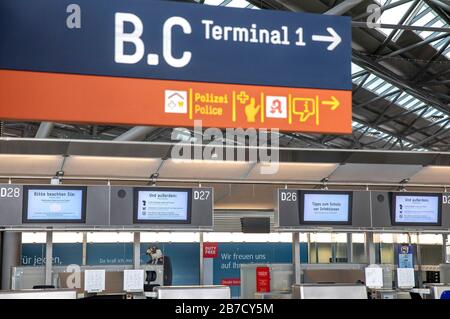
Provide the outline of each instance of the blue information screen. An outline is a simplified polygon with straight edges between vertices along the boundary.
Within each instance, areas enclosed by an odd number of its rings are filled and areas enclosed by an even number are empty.
[[[440,206],[441,204],[440,195],[436,194],[413,194],[394,194],[394,224],[403,224],[418,225],[423,224],[440,225]]]
[[[184,191],[182,192],[173,192],[151,191],[139,191],[138,208],[138,220],[152,220],[156,221],[167,220],[186,221],[188,217],[188,193]]]
[[[352,196],[350,192],[335,193],[317,192],[303,192],[302,201],[301,219],[302,223],[321,224],[351,224],[351,208],[352,202],[351,200]]]
[[[173,223],[190,223],[191,219],[191,200],[192,190],[183,188],[151,188],[134,188],[134,223],[154,223],[158,224]]]
[[[57,188],[40,188],[24,187],[24,222],[46,222],[50,221],[61,222],[82,222],[85,218],[85,188],[67,189],[61,187]]]

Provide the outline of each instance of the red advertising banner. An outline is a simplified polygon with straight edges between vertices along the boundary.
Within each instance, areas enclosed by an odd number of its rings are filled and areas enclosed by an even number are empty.
[[[241,282],[240,278],[226,278],[221,280],[221,285],[232,286],[240,286]]]
[[[259,292],[270,292],[270,271],[269,267],[257,267],[256,270],[256,291]]]
[[[217,258],[218,256],[218,243],[204,243],[203,246],[203,257],[206,258]]]

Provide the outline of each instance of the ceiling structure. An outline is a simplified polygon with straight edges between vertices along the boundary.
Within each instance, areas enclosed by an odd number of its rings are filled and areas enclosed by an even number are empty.
[[[121,142],[115,143],[91,140],[78,140],[19,138],[0,139],[0,183],[45,183],[50,179],[59,179],[65,183],[86,184],[118,184],[129,183],[133,185],[168,185],[179,184],[192,186],[203,185],[211,185],[226,193],[232,192],[238,195],[229,203],[235,203],[234,209],[241,207],[248,196],[254,197],[262,191],[263,200],[257,199],[267,205],[273,205],[273,189],[298,185],[308,188],[324,188],[328,187],[361,190],[387,189],[391,190],[408,189],[447,191],[450,186],[450,152],[416,152],[373,150],[343,150],[280,148],[279,160],[275,170],[268,171],[270,163],[262,161],[204,160],[181,159],[172,156],[173,143]],[[226,148],[238,150],[234,145]],[[269,189],[263,185],[272,185]]]
[[[292,133],[280,134],[280,147],[407,150],[426,151],[450,151],[450,0],[307,0],[196,0],[201,5],[210,5],[236,7],[252,9],[268,9],[352,16],[352,34],[353,130],[352,135],[329,135]],[[25,137],[105,140],[170,142],[173,132],[173,128],[157,127],[137,127],[93,125],[79,125],[63,123],[0,122],[0,137]],[[198,138],[193,132],[175,131],[177,138],[186,141]],[[371,5],[377,5],[381,16],[378,21],[367,9]]]

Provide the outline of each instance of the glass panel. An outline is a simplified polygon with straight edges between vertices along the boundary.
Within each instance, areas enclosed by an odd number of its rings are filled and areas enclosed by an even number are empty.
[[[420,249],[422,265],[438,265],[442,263],[442,252],[443,246],[441,245],[419,245]]]
[[[348,262],[347,251],[347,243],[335,243],[335,261],[332,262],[340,263],[344,263]]]
[[[444,262],[449,263],[450,263],[450,246],[447,241],[446,248],[446,261]]]
[[[380,243],[380,253],[381,263],[384,264],[393,264],[395,263],[394,254],[394,244],[388,243]]]
[[[352,260],[353,258],[353,263],[364,263],[368,262],[368,258],[366,255],[364,243],[353,243],[353,253]]]
[[[332,244],[330,243],[316,243],[316,247],[317,259],[318,263],[330,263],[332,259]]]

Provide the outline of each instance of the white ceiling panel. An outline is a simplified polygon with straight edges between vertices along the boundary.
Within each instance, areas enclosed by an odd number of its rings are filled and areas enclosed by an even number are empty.
[[[0,154],[0,175],[7,176],[52,176],[60,169],[63,159],[61,156],[45,155],[18,155]]]
[[[427,166],[429,167],[424,167],[416,174],[410,179],[410,183],[423,184],[435,184],[450,185],[450,167],[444,166]]]
[[[271,173],[268,164],[260,163],[254,167],[248,177],[251,180],[261,180],[284,181],[320,181],[331,174],[339,164],[318,163],[279,163],[277,172]]]
[[[373,164],[347,164],[339,166],[329,179],[330,182],[359,182],[396,183],[400,182],[404,179],[409,178],[421,170],[423,167],[419,165]]]
[[[169,178],[192,179],[198,180],[207,179],[214,179],[231,180],[240,179],[246,175],[253,165],[253,163],[247,162],[235,162],[215,161],[211,160],[207,161],[187,160],[175,160],[171,159],[165,161],[160,170],[159,178]]]
[[[141,158],[109,157],[79,156],[71,156],[66,159],[64,167],[65,176],[74,176],[79,177],[83,176],[88,177],[99,177],[122,178],[149,178],[152,173],[156,171],[161,161],[160,159]]]

